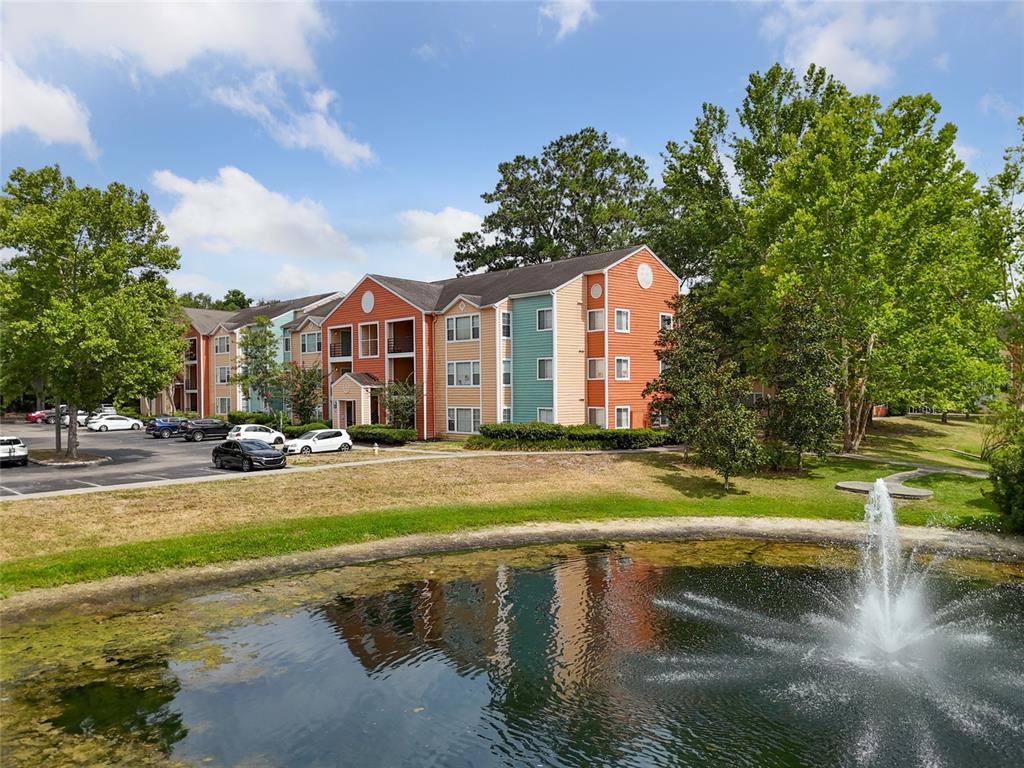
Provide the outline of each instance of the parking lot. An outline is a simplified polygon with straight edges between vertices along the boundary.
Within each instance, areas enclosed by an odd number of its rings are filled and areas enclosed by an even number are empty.
[[[30,463],[26,467],[6,466],[0,468],[0,497],[10,497],[55,491],[148,482],[158,480],[192,478],[226,473],[212,466],[211,450],[220,440],[208,440],[201,443],[189,443],[180,438],[154,439],[142,431],[94,432],[79,428],[79,451],[110,456],[113,461],[98,465],[78,468],[40,466]],[[54,445],[54,428],[51,424],[5,423],[0,426],[0,434],[18,436],[26,443],[31,454],[34,449],[52,449]]]

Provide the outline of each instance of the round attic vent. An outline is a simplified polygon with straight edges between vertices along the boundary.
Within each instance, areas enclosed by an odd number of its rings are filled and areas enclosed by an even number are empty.
[[[599,299],[602,295],[602,286],[598,283],[593,284],[590,292],[593,299]]]
[[[652,286],[653,282],[653,273],[650,266],[647,264],[640,264],[637,269],[637,280],[640,287],[646,290]]]
[[[362,294],[361,301],[361,306],[365,314],[366,313],[371,313],[375,304],[375,298],[373,293],[371,290],[367,290]]]

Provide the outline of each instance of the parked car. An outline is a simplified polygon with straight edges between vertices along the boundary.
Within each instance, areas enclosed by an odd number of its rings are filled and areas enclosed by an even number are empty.
[[[33,423],[38,423],[43,421],[47,421],[47,423],[53,423],[52,417],[54,416],[55,411],[52,409],[45,409],[27,413],[25,417],[26,422]]]
[[[285,452],[289,454],[309,454],[318,452],[339,451],[348,451],[352,449],[353,441],[345,429],[322,429],[305,432],[298,439],[288,440],[285,444]]]
[[[212,458],[215,466],[222,469],[236,467],[246,472],[259,468],[282,468],[286,466],[286,457],[282,452],[268,445],[264,441],[245,439],[238,440],[230,439],[212,449]]]
[[[159,438],[166,439],[178,433],[187,421],[186,418],[170,416],[161,416],[150,420],[146,425],[145,430],[147,434],[151,434],[155,438]]]
[[[140,430],[143,426],[141,420],[119,415],[101,415],[89,420],[86,425],[89,430],[103,432],[119,430]]]
[[[15,463],[25,467],[28,462],[29,451],[20,438],[11,436],[0,436],[0,463]]]
[[[235,425],[228,434],[228,439],[239,440],[258,440],[262,442],[276,446],[283,446],[285,442],[285,436],[280,432],[263,425],[253,424],[247,424],[243,425]]]
[[[83,410],[79,410],[77,413],[77,422],[79,426],[86,426],[90,418],[91,414]],[[63,426],[69,426],[70,422],[70,416],[66,412],[62,415],[61,422]]]
[[[187,442],[200,442],[209,437],[222,438],[227,437],[232,428],[232,424],[216,419],[195,419],[184,422],[179,429],[180,433]]]

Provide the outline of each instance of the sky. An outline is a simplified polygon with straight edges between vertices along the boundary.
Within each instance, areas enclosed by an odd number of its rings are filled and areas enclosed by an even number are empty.
[[[983,179],[1001,169],[1003,148],[1018,142],[1016,116],[1024,112],[1024,3],[915,3],[483,2],[85,3],[5,2],[1,6],[0,173],[57,163],[80,184],[103,186],[115,180],[148,193],[183,259],[170,281],[177,289],[220,294],[237,287],[251,296],[281,298],[350,288],[366,272],[434,280],[454,275],[454,239],[489,212],[479,195],[495,187],[498,164],[519,154],[533,155],[558,136],[591,126],[608,133],[615,145],[644,157],[657,176],[666,141],[686,139],[704,101],[735,111],[749,74],[779,62],[802,71],[811,62],[825,67],[855,91],[877,93],[885,103],[903,94],[932,93],[942,105],[944,118],[958,125],[957,154]]]

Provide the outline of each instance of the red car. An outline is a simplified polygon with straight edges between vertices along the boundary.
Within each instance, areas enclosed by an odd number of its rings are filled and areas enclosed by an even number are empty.
[[[38,423],[52,417],[54,413],[54,409],[49,409],[45,410],[41,410],[26,414],[25,418],[27,422],[34,423]]]

